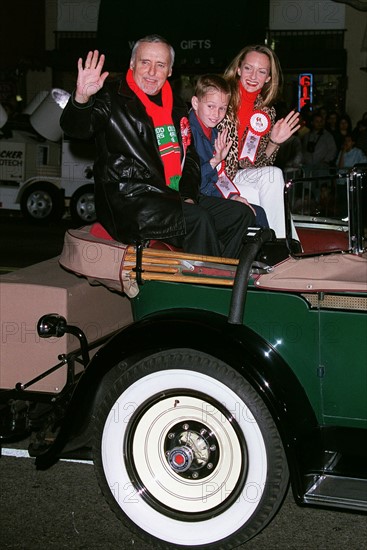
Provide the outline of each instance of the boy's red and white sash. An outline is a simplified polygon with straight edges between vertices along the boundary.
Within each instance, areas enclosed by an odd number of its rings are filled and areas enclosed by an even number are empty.
[[[218,180],[214,183],[224,198],[228,198],[232,195],[240,195],[239,191],[235,185],[225,172],[225,163],[223,160],[220,165],[219,164],[217,168],[218,174]]]

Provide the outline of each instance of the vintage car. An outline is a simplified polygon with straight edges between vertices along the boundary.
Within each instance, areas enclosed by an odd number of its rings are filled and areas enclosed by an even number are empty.
[[[158,243],[127,246],[112,240],[98,224],[67,231],[61,257],[2,276],[2,347],[0,409],[0,444],[29,437],[29,451],[39,469],[49,468],[61,457],[92,458],[100,487],[112,510],[129,529],[156,548],[232,549],[256,536],[268,524],[280,508],[290,483],[297,504],[367,511],[367,259],[363,205],[366,198],[367,166],[353,168],[347,175],[348,216],[330,225],[326,216],[321,223],[315,213],[296,220],[301,246],[290,238],[276,241],[271,230],[249,229],[240,260],[190,255]],[[287,183],[287,204],[297,198],[297,182]]]

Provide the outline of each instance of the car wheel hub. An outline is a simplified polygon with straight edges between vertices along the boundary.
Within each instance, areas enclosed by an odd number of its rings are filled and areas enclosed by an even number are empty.
[[[52,208],[52,199],[48,194],[41,191],[31,193],[27,201],[27,208],[29,212],[33,217],[38,218],[43,218],[47,216],[51,212]]]
[[[219,458],[219,447],[217,439],[207,426],[199,422],[191,421],[186,423],[173,426],[167,437],[164,446],[167,459],[169,465],[173,471],[180,474],[187,479],[201,479],[209,475],[218,464]]]
[[[196,513],[197,520],[213,513],[214,508],[219,515],[220,510],[227,508],[236,497],[246,474],[247,466],[245,443],[235,428],[236,424],[232,416],[227,414],[220,404],[203,400],[201,394],[183,394],[176,390],[163,396],[159,395],[147,400],[143,407],[132,416],[124,443],[124,459],[132,481],[140,495],[154,507],[173,517],[186,517]]]
[[[78,201],[76,208],[79,218],[85,221],[92,221],[96,218],[95,207],[94,194],[90,193],[91,194],[86,194],[81,196]]]

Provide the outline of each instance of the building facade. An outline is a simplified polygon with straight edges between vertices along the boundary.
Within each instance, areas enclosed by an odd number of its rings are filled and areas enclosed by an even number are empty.
[[[367,0],[266,0],[256,3],[249,0],[242,0],[221,18],[219,29],[217,15],[212,21],[208,15],[197,16],[198,3],[191,0],[185,3],[185,12],[178,18],[167,0],[163,0],[157,5],[147,0],[141,0],[139,7],[111,0],[18,0],[16,5],[9,0],[1,3],[0,14],[4,27],[0,39],[3,59],[0,63],[0,104],[16,97],[20,103],[17,108],[27,105],[37,93],[57,86],[71,92],[75,82],[78,57],[85,55],[88,50],[97,47],[106,53],[108,71],[125,71],[133,42],[146,33],[156,32],[165,36],[173,43],[176,51],[175,76],[189,76],[206,72],[221,72],[240,48],[249,43],[266,42],[278,53],[284,73],[284,100],[287,105],[299,108],[300,94],[301,75],[310,75],[312,82],[312,107],[346,111],[355,124],[367,109]],[[167,23],[167,16],[172,12],[172,24]],[[194,19],[200,20],[200,25],[195,28]],[[307,100],[307,91],[305,87],[301,91]],[[13,47],[15,33],[17,47]]]

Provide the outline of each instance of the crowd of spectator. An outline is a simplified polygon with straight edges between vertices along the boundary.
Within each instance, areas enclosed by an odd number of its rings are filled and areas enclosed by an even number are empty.
[[[367,162],[367,110],[354,125],[347,113],[340,113],[335,110],[326,111],[322,109],[312,110],[308,109],[301,112],[301,129],[281,146],[277,156],[276,165],[286,171],[300,169],[305,176],[327,175],[332,171],[346,170],[357,164]]]
[[[335,110],[314,109],[302,111],[300,116],[301,128],[284,143],[280,147],[275,164],[284,171],[286,179],[309,178],[308,183],[305,187],[295,189],[295,194],[292,205],[293,214],[313,215],[343,219],[347,219],[348,211],[348,204],[346,180],[343,176],[355,165],[367,163],[367,111],[363,113],[359,120],[353,125],[351,118],[345,113],[340,113]]]

